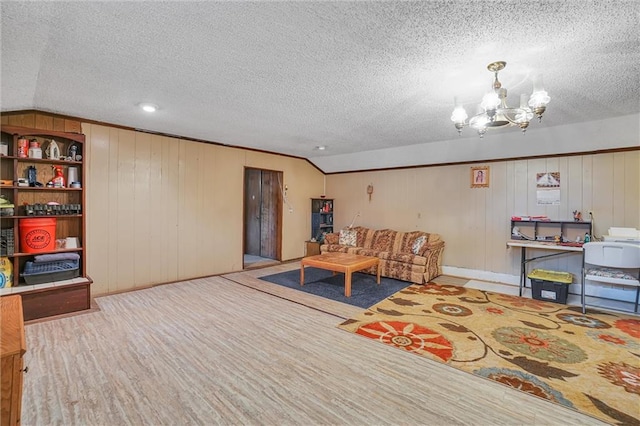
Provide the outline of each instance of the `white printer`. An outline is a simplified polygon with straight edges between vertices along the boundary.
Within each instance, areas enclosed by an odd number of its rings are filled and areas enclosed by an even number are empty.
[[[610,227],[608,231],[609,235],[603,235],[604,242],[624,242],[631,243],[640,244],[640,230],[633,228]]]

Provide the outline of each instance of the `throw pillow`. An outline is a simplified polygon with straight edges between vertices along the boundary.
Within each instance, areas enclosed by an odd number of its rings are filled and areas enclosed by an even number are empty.
[[[426,241],[426,236],[422,235],[422,236],[416,238],[413,243],[412,248],[412,252],[417,255],[421,252],[423,246]]]
[[[344,230],[340,230],[339,239],[339,244],[342,245],[350,246],[355,247],[356,245],[357,232],[353,230],[346,230],[342,229]]]

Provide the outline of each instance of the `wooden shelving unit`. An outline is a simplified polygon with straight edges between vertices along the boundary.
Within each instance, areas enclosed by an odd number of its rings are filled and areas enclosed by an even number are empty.
[[[84,242],[86,235],[84,177],[84,162],[82,156],[85,139],[83,134],[2,125],[1,130],[2,141],[8,144],[8,155],[0,157],[0,178],[7,184],[0,186],[0,194],[14,205],[13,214],[0,216],[3,240],[0,255],[9,259],[13,267],[13,280],[0,289],[0,295],[21,294],[25,321],[29,320],[78,311],[90,308],[90,288],[91,280],[86,273],[86,253]],[[52,281],[35,284],[27,284],[22,275],[26,262],[32,261],[37,254],[78,253],[80,257],[78,277],[59,281],[54,277]],[[65,241],[69,237],[78,239],[77,247],[68,248],[60,247],[36,253],[26,251],[21,247],[20,220],[55,217],[56,221],[55,240]],[[65,182],[65,187],[47,187],[46,185],[54,176],[54,166],[61,167],[66,180],[70,166],[77,170],[77,179],[81,184],[80,188],[69,187],[69,182]],[[19,151],[19,139],[26,139],[38,142],[42,149],[42,158],[32,158],[21,155]],[[54,203],[63,206],[73,206],[74,210],[38,211],[30,211],[24,206],[43,205]],[[43,186],[23,186],[18,183],[21,178],[27,178],[27,172],[30,167],[35,167],[37,180]],[[45,149],[52,139],[60,149],[61,159],[47,158]],[[73,152],[77,155],[72,158],[69,154]]]
[[[511,239],[515,240],[546,241],[554,242],[556,237],[560,238],[561,242],[574,242],[579,236],[583,242],[584,234],[592,235],[592,222],[587,222],[565,221],[543,220],[511,220]]]
[[[322,242],[324,233],[333,233],[333,223],[334,201],[333,199],[319,198],[311,198],[311,238],[318,242]]]

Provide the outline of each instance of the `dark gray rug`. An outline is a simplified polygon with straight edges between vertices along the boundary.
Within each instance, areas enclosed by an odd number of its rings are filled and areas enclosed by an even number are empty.
[[[332,272],[308,266],[305,270],[305,286],[300,286],[300,269],[261,277],[259,279],[294,289],[363,308],[368,308],[411,284],[410,282],[403,281],[382,277],[379,286],[376,282],[376,276],[362,273],[352,273],[352,282],[351,297],[347,298],[344,294],[344,274],[339,273],[334,276]]]

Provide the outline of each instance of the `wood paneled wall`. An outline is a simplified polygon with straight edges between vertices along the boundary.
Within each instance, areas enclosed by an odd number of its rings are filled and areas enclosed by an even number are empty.
[[[447,266],[475,271],[479,279],[488,271],[494,279],[502,274],[515,279],[519,270],[519,250],[507,249],[505,243],[510,237],[510,216],[515,215],[546,215],[555,220],[573,220],[572,210],[580,210],[587,221],[589,209],[594,212],[596,236],[606,234],[610,226],[640,228],[640,151],[623,152],[485,163],[331,175],[327,176],[327,196],[336,199],[335,221],[337,229],[349,224],[355,214],[361,212],[356,225],[403,230],[422,230],[441,234],[446,243],[443,263]],[[561,201],[559,206],[537,206],[535,174],[542,172],[561,172]],[[534,267],[556,270],[567,270],[575,274],[580,274],[579,256],[569,256],[538,263]],[[470,188],[470,166],[485,165],[490,166],[490,188]],[[370,202],[365,188],[370,184],[375,187]]]
[[[87,273],[94,280],[92,295],[106,294],[186,279],[241,270],[243,266],[242,240],[243,176],[245,166],[282,171],[284,182],[289,187],[283,212],[282,259],[287,260],[302,257],[310,226],[310,198],[322,194],[324,175],[304,160],[145,133],[108,126],[87,123],[38,112],[3,114],[1,118],[3,124],[50,130],[82,133],[86,134],[85,159],[86,221]]]
[[[87,140],[87,230],[88,273],[94,279],[93,294],[111,293],[163,283],[241,270],[243,266],[243,185],[245,166],[281,171],[288,186],[288,203],[284,209],[282,258],[288,260],[302,256],[310,225],[308,201],[311,196],[320,192],[323,184],[322,174],[304,160],[203,143],[92,124],[82,124]]]
[[[81,125],[81,121],[36,112],[31,113],[17,114],[3,114],[1,117],[1,123],[4,125],[8,125],[47,130],[52,130],[76,133],[82,133]]]
[[[310,198],[323,194],[323,175],[303,160],[143,133],[106,126],[88,124],[38,113],[18,115],[2,115],[2,123],[21,126],[79,132],[87,134],[86,161],[88,273],[94,279],[93,294],[102,294],[242,269],[242,192],[244,166],[283,171],[288,189],[284,204],[282,254],[283,260],[302,257],[310,226]],[[446,243],[444,266],[473,271],[483,278],[482,272],[513,279],[519,271],[519,252],[506,248],[510,216],[516,214],[545,214],[554,219],[572,220],[572,210],[594,211],[596,235],[601,236],[612,226],[640,228],[640,151],[623,152],[486,163],[491,171],[490,188],[470,188],[470,164],[330,175],[326,177],[326,196],[335,199],[335,229],[349,225],[356,212],[360,212],[355,225],[404,230],[418,229],[441,234]],[[561,202],[559,206],[536,206],[535,173],[560,171],[561,181]],[[577,257],[563,257],[540,263],[536,267],[580,273]],[[375,187],[370,202],[365,188],[370,184]]]

